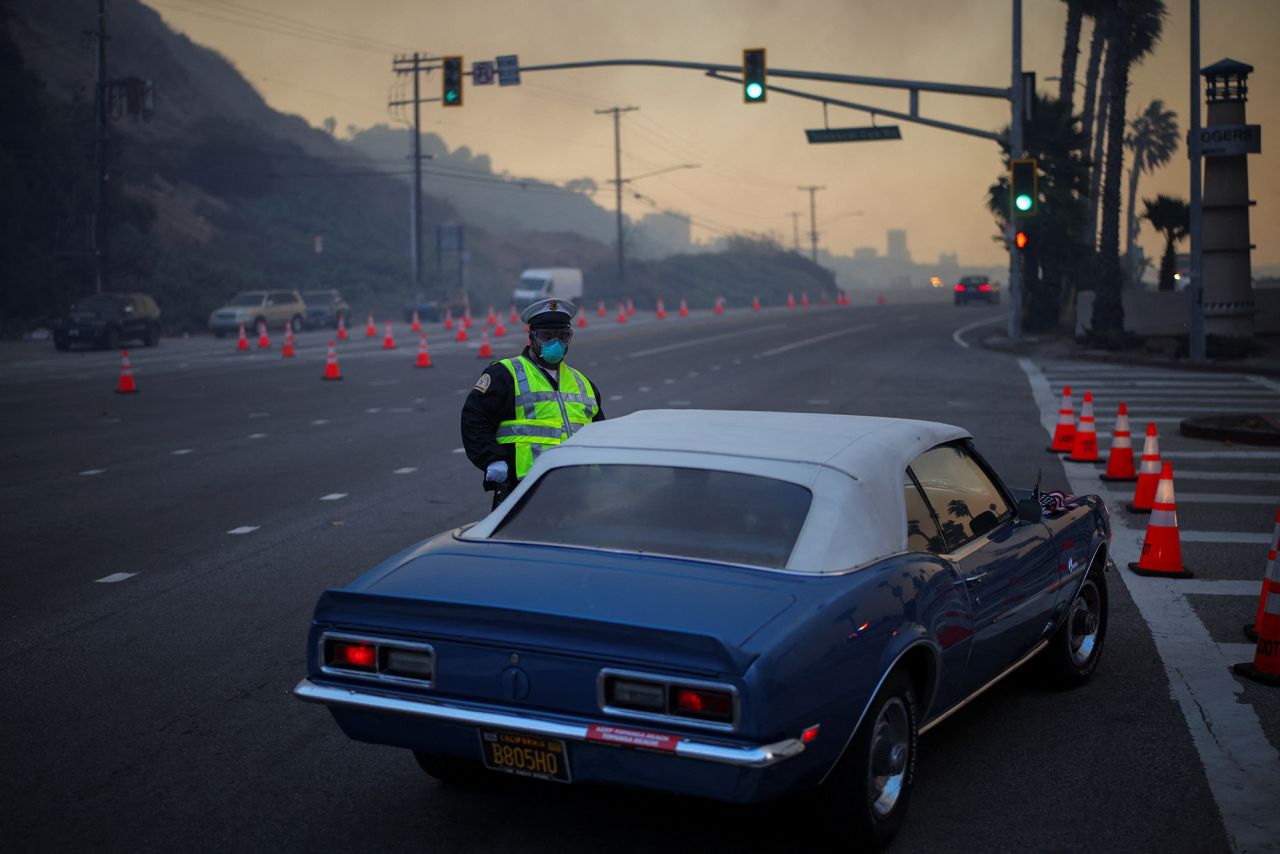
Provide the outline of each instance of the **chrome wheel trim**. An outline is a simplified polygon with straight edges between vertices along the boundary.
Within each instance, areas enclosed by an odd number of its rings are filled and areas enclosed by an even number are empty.
[[[1077,666],[1082,666],[1088,662],[1097,648],[1102,606],[1100,593],[1095,583],[1087,578],[1073,603],[1066,622],[1068,644],[1072,662]]]
[[[905,704],[900,697],[895,696],[888,701],[880,711],[874,723],[871,735],[868,764],[868,789],[872,812],[879,819],[885,819],[896,806],[902,793],[910,763],[910,717]]]

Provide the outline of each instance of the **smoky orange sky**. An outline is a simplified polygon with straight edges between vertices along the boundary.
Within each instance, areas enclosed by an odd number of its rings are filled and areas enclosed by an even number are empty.
[[[822,105],[772,94],[766,104],[744,105],[738,87],[687,71],[645,67],[526,73],[521,87],[467,86],[463,108],[424,107],[423,127],[448,143],[490,155],[495,171],[558,182],[590,176],[601,185],[595,200],[613,209],[613,121],[592,111],[617,105],[641,108],[622,117],[623,177],[690,162],[701,167],[637,180],[634,187],[659,204],[717,228],[772,233],[789,246],[793,238],[791,212],[803,212],[801,241],[807,246],[808,196],[796,187],[816,183],[820,246],[842,256],[865,244],[885,252],[885,230],[905,227],[914,259],[927,263],[955,251],[963,264],[1005,264],[983,197],[1001,168],[996,143],[882,118],[878,124],[901,124],[903,140],[809,146],[802,130],[823,126]],[[228,57],[276,109],[304,116],[314,126],[333,115],[339,130],[390,121],[387,106],[393,53],[463,54],[467,63],[517,53],[522,65],[611,58],[653,58],[738,64],[744,47],[766,47],[770,67],[997,86],[1010,83],[1010,0],[596,0],[470,0],[145,0],[177,30]],[[1270,149],[1280,116],[1280,2],[1276,0],[1203,0],[1201,54],[1204,66],[1227,56],[1251,64],[1249,122],[1264,126],[1263,154],[1250,157],[1254,266],[1280,264],[1280,159]],[[1189,0],[1167,0],[1170,12],[1159,47],[1134,71],[1127,109],[1131,118],[1157,97],[1177,112],[1181,133],[1188,127]],[[1041,91],[1055,92],[1067,9],[1061,0],[1024,0],[1023,69],[1037,71]],[[1006,102],[921,93],[921,114],[994,131],[1009,121]],[[1139,197],[1189,196],[1187,155],[1182,145],[1170,164],[1141,180]],[[863,87],[799,84],[798,88],[906,112],[907,92]],[[832,107],[831,127],[870,125],[867,115]],[[1141,240],[1148,256],[1159,257],[1162,241],[1144,223]],[[1089,35],[1086,23],[1077,74],[1082,91]],[[425,94],[439,95],[439,73],[427,78]],[[624,199],[626,213],[640,216],[651,209]],[[694,240],[707,241],[717,233],[695,225]]]

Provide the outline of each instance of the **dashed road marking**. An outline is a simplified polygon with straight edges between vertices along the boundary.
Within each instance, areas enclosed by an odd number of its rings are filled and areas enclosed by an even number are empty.
[[[717,371],[721,370],[721,366],[719,365],[712,365],[710,368],[711,371]]]
[[[263,433],[255,433],[247,435],[249,439],[260,439],[264,438],[269,434]]]
[[[610,402],[617,401],[624,399],[622,395],[615,394],[610,396],[608,399]]]
[[[367,414],[377,414],[382,411],[380,407],[370,407],[365,410]]]
[[[329,421],[326,419],[315,419],[310,422],[311,426],[323,426],[329,424]]]
[[[452,449],[451,453],[456,454],[461,454],[465,453],[465,448],[461,447],[456,448]]]
[[[710,342],[745,335],[753,334],[774,329],[782,328],[785,324],[778,323],[742,330],[718,334],[634,352],[628,355],[633,358],[643,357],[699,345]]]
[[[270,413],[266,412],[251,412],[247,414],[250,419],[254,419],[265,418],[270,417]]]
[[[107,470],[103,469],[85,469],[87,470],[80,471],[78,475],[85,476],[95,476],[103,473]]]
[[[336,501],[347,497],[348,493],[331,493],[318,498],[322,501]]]
[[[642,393],[646,393],[650,391],[650,387],[646,386],[640,386],[638,390],[638,391]]]
[[[843,329],[787,344],[758,354],[759,357],[769,357],[838,337],[865,332],[875,328],[876,324],[868,323],[847,329]]]
[[[137,575],[139,573],[121,572],[117,572],[95,580],[95,583],[119,583]]]
[[[393,474],[400,475],[405,475],[410,474],[416,471],[418,469],[415,467],[403,467],[393,471]]]
[[[695,378],[699,376],[699,372],[695,371],[691,371],[687,373],[687,378]]]
[[[178,449],[171,452],[171,455],[178,456],[188,455],[193,453],[193,449],[186,448],[182,449]]]
[[[259,529],[261,526],[241,526],[230,530],[226,532],[231,535],[242,535],[251,533]]]

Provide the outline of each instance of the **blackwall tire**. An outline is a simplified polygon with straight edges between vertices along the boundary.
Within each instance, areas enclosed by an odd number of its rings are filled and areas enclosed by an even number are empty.
[[[1062,626],[1058,629],[1041,655],[1041,666],[1047,678],[1054,687],[1065,689],[1075,688],[1087,683],[1096,670],[1104,651],[1109,617],[1109,604],[1106,575],[1101,564],[1095,564],[1089,571],[1072,601]]]

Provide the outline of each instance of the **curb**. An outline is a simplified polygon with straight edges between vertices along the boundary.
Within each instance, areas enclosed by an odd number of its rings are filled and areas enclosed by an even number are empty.
[[[1254,375],[1280,378],[1280,365],[1234,364],[1207,361],[1203,363],[1195,363],[1185,359],[1163,359],[1150,357],[1130,356],[1092,351],[1083,352],[1068,350],[1061,353],[1052,353],[1054,358],[1140,367],[1149,367],[1205,373],[1213,373]],[[1035,355],[1043,346],[1021,344],[1012,346],[997,346],[991,342],[1000,339],[989,336],[980,340],[980,345],[986,350],[1014,355]]]

